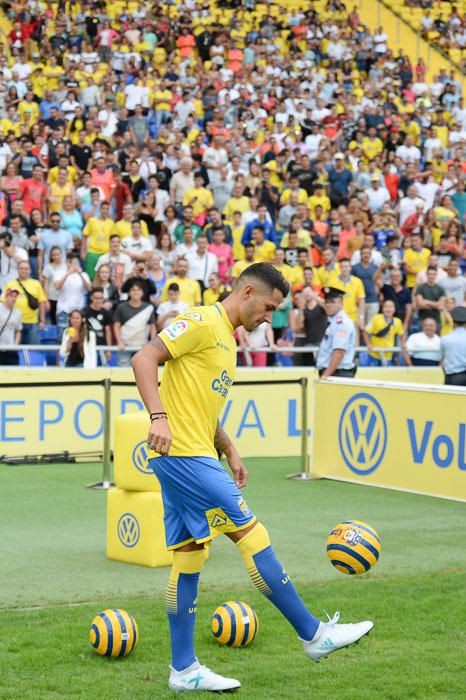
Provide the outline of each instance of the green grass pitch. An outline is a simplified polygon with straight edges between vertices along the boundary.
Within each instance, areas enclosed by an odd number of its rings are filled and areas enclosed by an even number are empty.
[[[370,618],[375,621],[375,631],[358,646],[337,653],[317,665],[306,659],[295,634],[270,603],[250,585],[239,555],[227,538],[217,538],[201,579],[197,633],[197,653],[201,661],[218,672],[239,678],[243,686],[237,695],[247,700],[292,699],[337,700],[432,700],[465,697],[464,577],[466,569],[464,538],[465,505],[457,502],[327,481],[304,483],[284,480],[286,474],[297,469],[297,459],[249,459],[250,484],[244,493],[248,503],[269,529],[274,547],[307,604],[318,616],[340,610],[343,622]],[[169,657],[168,629],[162,598],[169,570],[154,570],[108,561],[105,555],[105,493],[83,488],[85,484],[99,479],[101,465],[0,466],[1,559],[0,564],[0,694],[1,700],[40,700],[57,699],[142,700],[174,697],[166,686]],[[377,529],[382,541],[382,556],[374,570],[360,577],[345,576],[330,566],[325,553],[326,536],[333,525],[347,517],[367,521]],[[140,642],[129,658],[112,660],[96,656],[88,642],[88,629],[94,615],[107,607],[122,607],[135,616],[140,628]],[[210,618],[215,606],[229,599],[245,600],[257,610],[261,631],[250,648],[237,650],[219,647],[210,632]]]

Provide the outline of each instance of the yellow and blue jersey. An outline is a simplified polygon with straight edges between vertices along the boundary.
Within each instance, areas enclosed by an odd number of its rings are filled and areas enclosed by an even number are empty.
[[[173,440],[170,450],[170,456],[218,457],[213,443],[216,426],[234,379],[236,364],[236,345],[233,335],[233,327],[222,305],[217,303],[212,306],[192,307],[177,318],[158,335],[173,358],[165,364],[160,391],[163,406],[167,413]]]

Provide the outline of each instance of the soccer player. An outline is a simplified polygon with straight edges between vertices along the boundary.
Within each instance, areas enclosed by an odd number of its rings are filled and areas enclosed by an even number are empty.
[[[222,302],[209,307],[195,307],[186,311],[134,356],[132,362],[138,388],[150,416],[148,444],[159,456],[149,462],[161,484],[164,505],[167,546],[173,551],[173,564],[167,588],[166,601],[172,648],[169,688],[180,691],[223,691],[240,687],[240,681],[218,675],[198,662],[194,652],[194,634],[199,576],[205,560],[205,543],[211,540],[215,532],[225,533],[238,547],[253,583],[272,602],[294,627],[307,655],[314,661],[357,641],[372,629],[373,623],[369,621],[353,624],[338,624],[339,612],[327,622],[321,622],[308,611],[272,548],[266,528],[258,522],[239,491],[247,483],[248,473],[237,451],[218,421],[233,380],[236,364],[236,344],[232,333],[240,326],[251,332],[265,321],[270,323],[272,315],[290,289],[279,271],[268,263],[256,263],[242,272],[233,292]],[[217,459],[217,449],[226,455],[233,477],[229,476]],[[166,362],[159,395],[157,367]]]

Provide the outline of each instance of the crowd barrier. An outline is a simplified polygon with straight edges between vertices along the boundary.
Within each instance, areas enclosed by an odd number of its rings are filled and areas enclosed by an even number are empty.
[[[103,453],[105,428],[105,420],[108,420],[109,450],[113,450],[114,438],[113,422],[118,415],[143,409],[131,369],[101,368],[94,370],[52,368],[48,369],[9,368],[0,370],[0,454],[11,457],[40,454],[51,454],[67,451],[81,455]],[[267,369],[239,368],[222,416],[223,425],[245,457],[272,456],[302,456],[302,390],[299,380],[306,377],[309,382],[318,376],[314,368],[275,368]],[[379,379],[383,381],[414,382],[433,384],[444,383],[441,368],[400,368],[359,368],[355,379]],[[106,379],[110,381],[111,389],[106,391],[104,383]],[[313,410],[310,405],[308,424],[309,429]],[[258,383],[254,387],[243,382]],[[264,384],[268,380],[276,384]],[[105,407],[106,396],[109,408]]]
[[[315,383],[315,406],[311,454],[312,478],[328,478],[458,500],[466,502],[466,453],[465,392],[462,388],[360,381],[356,384],[350,380],[334,379]]]

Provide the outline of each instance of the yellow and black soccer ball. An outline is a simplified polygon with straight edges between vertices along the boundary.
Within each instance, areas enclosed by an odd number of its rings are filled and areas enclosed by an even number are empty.
[[[381,541],[375,529],[366,523],[356,520],[349,520],[337,524],[330,533],[327,539],[327,556],[334,567],[343,573],[352,575],[365,573],[377,563],[381,552]]]
[[[89,639],[91,644],[96,652],[101,655],[114,657],[127,656],[133,651],[137,643],[139,635],[138,626],[135,620],[128,612],[120,609],[107,609],[100,613],[93,620],[89,632]]]
[[[258,619],[255,612],[247,603],[238,601],[229,601],[217,607],[213,614],[212,621],[212,631],[215,638],[219,644],[234,647],[245,647],[251,644],[257,634],[259,626]]]

